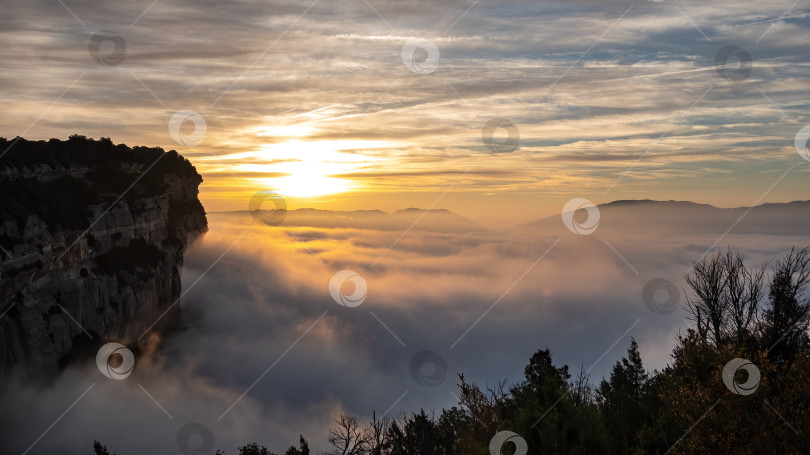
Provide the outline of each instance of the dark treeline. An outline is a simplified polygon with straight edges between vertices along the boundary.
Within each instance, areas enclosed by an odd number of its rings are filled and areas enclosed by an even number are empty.
[[[505,382],[483,387],[469,382],[459,374],[459,405],[438,413],[421,411],[362,422],[350,415],[341,415],[326,437],[334,448],[329,455],[491,455],[490,443],[499,431],[512,431],[525,440],[528,454],[674,454],[715,453],[787,454],[810,453],[810,348],[807,285],[810,280],[810,249],[796,249],[756,269],[745,264],[742,253],[729,248],[697,260],[686,277],[688,296],[684,304],[694,325],[677,339],[669,363],[662,371],[645,371],[635,340],[598,386],[592,384],[584,368],[573,375],[567,366],[555,366],[549,349],[537,351],[528,362],[523,380],[508,388]],[[255,442],[237,449],[240,455],[274,455]],[[290,447],[286,455],[309,455],[308,442],[301,436],[298,447]],[[500,450],[505,455],[515,454],[517,445],[506,441]],[[106,448],[97,443],[96,454],[107,454]]]
[[[0,156],[0,168],[5,174],[0,175],[0,222],[13,221],[23,227],[30,216],[36,215],[51,227],[60,226],[64,229],[85,230],[90,224],[93,216],[88,213],[88,206],[113,202],[119,195],[130,204],[141,198],[154,196],[165,192],[175,178],[199,184],[203,180],[189,160],[172,150],[167,152],[157,147],[128,146],[124,144],[114,144],[108,137],[95,140],[79,135],[71,135],[68,140],[29,141],[19,137],[10,140],[0,137],[0,149],[8,152]],[[5,239],[7,244],[17,243],[21,238]],[[203,210],[198,200],[195,209]],[[38,172],[45,174],[48,178],[36,176]],[[141,172],[149,167],[150,172]]]

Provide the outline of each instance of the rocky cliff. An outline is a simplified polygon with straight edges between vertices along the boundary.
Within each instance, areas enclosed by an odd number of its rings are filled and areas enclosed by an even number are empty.
[[[181,295],[180,269],[188,242],[208,228],[205,212],[197,197],[201,178],[189,161],[173,151],[113,144],[109,139],[93,140],[73,135],[68,141],[0,140],[0,182],[0,378],[17,369],[39,377],[54,373],[72,357],[79,346],[98,345],[108,339],[134,346],[147,330],[164,331],[177,322],[180,305],[172,305]]]

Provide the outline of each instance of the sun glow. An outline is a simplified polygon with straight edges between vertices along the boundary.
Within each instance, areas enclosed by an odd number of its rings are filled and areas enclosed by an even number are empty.
[[[351,190],[350,182],[348,180],[320,175],[316,173],[299,173],[294,175],[272,179],[263,179],[263,183],[267,186],[276,188],[278,192],[283,195],[302,198],[342,193]]]
[[[245,163],[244,167],[251,167],[255,170],[257,165],[261,166],[265,171],[284,175],[273,177],[255,179],[262,185],[274,189],[283,195],[293,197],[310,197],[341,193],[359,189],[357,184],[348,179],[338,177],[342,174],[356,171],[364,166],[381,161],[381,158],[362,152],[362,150],[390,146],[391,144],[378,141],[321,141],[309,142],[296,140],[275,144],[269,144],[255,153],[242,158],[250,158],[251,163]]]

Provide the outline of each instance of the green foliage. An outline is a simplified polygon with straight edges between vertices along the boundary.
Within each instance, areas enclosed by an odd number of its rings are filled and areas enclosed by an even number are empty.
[[[651,418],[643,409],[643,397],[649,376],[644,369],[635,339],[631,339],[631,344],[627,355],[614,365],[609,380],[603,380],[598,391],[601,398],[603,423],[611,436],[610,447],[610,452],[618,454],[630,454],[635,444],[636,436],[641,427],[642,422]]]
[[[426,414],[424,410],[420,410],[420,412],[404,418],[399,422],[394,422],[389,429],[388,436],[388,441],[384,448],[388,449],[390,455],[440,455],[453,453],[454,439],[445,437],[442,431],[442,426]]]
[[[516,402],[516,414],[515,423],[511,428],[527,441],[530,453],[567,453],[572,454],[589,453],[605,445],[604,430],[589,408],[594,404],[583,403],[578,405],[575,401],[569,383],[570,375],[567,366],[557,367],[553,364],[550,351],[546,349],[534,354],[525,370],[525,381],[510,391]],[[510,430],[508,425],[498,430]]]
[[[261,446],[257,443],[253,442],[242,447],[239,447],[238,450],[239,455],[274,455],[269,452],[267,448],[263,446]]]

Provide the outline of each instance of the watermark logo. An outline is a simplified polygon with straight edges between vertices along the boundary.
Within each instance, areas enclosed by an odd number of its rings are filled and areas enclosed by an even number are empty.
[[[409,366],[410,373],[412,377],[418,384],[429,387],[436,387],[442,384],[446,378],[448,366],[444,358],[435,352],[425,350],[417,353],[412,357]]]
[[[662,278],[656,278],[647,282],[642,291],[642,299],[646,307],[654,313],[663,315],[670,314],[678,308],[680,303],[681,293],[679,288],[669,280]]]
[[[526,455],[528,452],[528,446],[526,441],[519,434],[509,431],[501,431],[492,438],[489,446],[490,454],[493,455],[502,455],[503,447],[508,443],[512,443],[516,449],[512,452],[516,455]]]
[[[600,212],[597,206],[587,199],[581,198],[575,198],[568,201],[564,206],[562,212],[562,216],[563,222],[567,229],[576,234],[581,235],[589,235],[595,232],[598,226],[600,219]],[[578,221],[576,218],[577,213],[581,211],[586,212],[586,219],[583,221]]]
[[[333,275],[329,284],[329,290],[330,294],[335,301],[340,304],[347,307],[356,307],[363,303],[367,294],[367,284],[364,278],[355,272],[347,270],[342,270]],[[349,292],[344,292],[344,286],[349,286],[353,285],[354,289]]]
[[[719,75],[727,80],[736,81],[740,81],[745,79],[750,75],[752,68],[752,63],[753,59],[749,53],[740,47],[731,45],[727,45],[720,49],[715,56],[715,68]]]
[[[212,431],[202,424],[192,422],[185,425],[178,431],[176,439],[177,447],[183,455],[199,455],[208,454],[214,445],[215,439]]]
[[[807,147],[808,143],[808,140],[810,140],[810,125],[804,127],[799,131],[795,137],[794,145],[797,152],[805,161],[810,161],[810,152]]]
[[[491,153],[506,153],[514,151],[518,148],[520,135],[518,127],[512,122],[503,118],[493,118],[486,123],[481,132],[483,143]],[[507,134],[506,138],[499,140],[495,138],[497,130],[505,130]]]
[[[724,368],[722,374],[723,382],[730,391],[736,394],[745,396],[753,394],[757,389],[759,385],[761,377],[760,371],[756,365],[746,359],[736,358],[727,363]],[[736,373],[741,370],[747,372],[747,379],[742,383],[737,382],[735,378]]]
[[[286,217],[287,211],[287,204],[285,198],[276,192],[268,190],[256,192],[251,198],[248,205],[250,214],[257,222],[270,226],[277,226],[281,224]],[[274,207],[270,210],[263,210],[262,207],[266,201],[271,201]]]
[[[110,379],[122,380],[130,376],[133,370],[135,361],[132,351],[122,344],[114,342],[110,342],[102,346],[97,353],[96,360],[97,366],[100,372]],[[115,355],[120,356],[121,362],[116,366],[111,365],[111,357]]]
[[[169,121],[168,126],[169,132],[174,141],[180,145],[193,147],[201,144],[205,136],[207,130],[207,126],[203,117],[193,111],[187,110],[181,110],[172,115]],[[183,133],[183,125],[188,121],[192,122],[194,129],[190,134]]]
[[[88,49],[93,60],[102,65],[107,66],[117,66],[124,60],[127,46],[123,37],[114,31],[106,30],[100,30],[93,34],[89,40]]]
[[[412,39],[407,41],[404,45],[401,51],[401,59],[407,69],[414,73],[424,75],[434,72],[438,64],[440,57],[440,53],[438,47],[432,42],[425,40]]]

